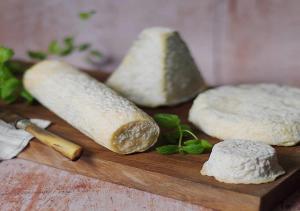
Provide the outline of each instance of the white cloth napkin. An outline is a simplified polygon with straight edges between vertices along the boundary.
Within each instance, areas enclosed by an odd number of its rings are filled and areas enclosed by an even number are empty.
[[[17,155],[26,147],[29,142],[33,137],[31,134],[21,129],[17,129],[12,125],[8,124],[1,120],[0,121],[0,161],[3,160],[11,159]],[[44,128],[48,127],[51,123],[50,121],[38,119],[31,119],[30,121],[38,126],[42,128]]]

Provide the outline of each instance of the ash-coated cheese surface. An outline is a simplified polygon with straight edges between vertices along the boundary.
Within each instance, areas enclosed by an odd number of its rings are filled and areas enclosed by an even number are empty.
[[[263,183],[270,182],[274,180],[279,176],[285,173],[281,166],[278,163],[275,149],[268,145],[263,143],[245,140],[225,140],[215,145],[212,150],[209,160],[205,162],[201,170],[202,175],[212,176],[219,181],[227,183],[242,184],[258,184]]]
[[[120,65],[113,73],[107,81],[107,85],[135,103],[149,107],[155,107],[165,105],[173,105],[187,100],[193,97],[205,88],[204,81],[185,43],[181,38],[178,32],[168,28],[160,27],[154,27],[143,30],[132,46]]]
[[[300,89],[287,86],[281,86],[273,84],[258,84],[256,85],[222,86],[218,88],[212,89],[200,94],[194,101],[193,105],[189,113],[189,120],[208,135],[222,139],[240,139],[260,141],[271,145],[290,146],[297,144],[300,140]]]
[[[74,68],[70,65],[59,61],[44,61],[35,65],[26,72],[23,80],[25,88],[42,104],[46,107],[51,110],[63,119],[99,144],[113,151],[123,154],[144,151],[153,145],[157,140],[159,133],[159,128],[152,118],[145,113],[128,100],[120,96],[105,85],[99,82],[85,73]]]

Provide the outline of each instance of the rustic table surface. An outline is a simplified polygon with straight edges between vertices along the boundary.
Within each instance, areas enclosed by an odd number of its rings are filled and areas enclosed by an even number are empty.
[[[0,210],[76,210],[156,210],[173,211],[178,210],[211,210],[206,208],[153,194],[99,180],[60,170],[20,159],[7,160],[0,163]],[[279,210],[300,210],[300,189],[290,196],[275,209]]]
[[[12,160],[0,162],[0,210],[75,210],[168,210],[210,210],[200,205],[196,205],[131,188],[92,178],[35,163],[18,158]],[[296,210],[300,211],[300,183],[297,191],[290,196],[275,209],[279,210]],[[98,73],[89,73],[95,76],[99,77],[103,80]],[[40,156],[35,159],[28,159],[39,162]]]

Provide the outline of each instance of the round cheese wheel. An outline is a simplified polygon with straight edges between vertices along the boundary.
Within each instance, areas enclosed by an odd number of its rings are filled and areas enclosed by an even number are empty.
[[[240,139],[260,141],[271,145],[290,146],[297,144],[300,140],[300,89],[286,86],[282,86],[271,84],[259,84],[255,85],[224,86],[201,93],[195,100],[189,114],[189,120],[209,135],[222,139]]]
[[[266,144],[258,142],[243,140],[226,140],[219,143],[214,146],[208,161],[203,165],[201,172],[202,175],[212,176],[219,181],[227,183],[242,184],[256,184],[270,182],[274,180],[279,176],[285,173],[281,166],[278,163],[276,153],[274,149],[270,146]]]

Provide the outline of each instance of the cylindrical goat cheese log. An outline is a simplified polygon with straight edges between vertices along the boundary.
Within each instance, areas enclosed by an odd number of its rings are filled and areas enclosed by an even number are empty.
[[[153,119],[131,102],[116,93],[105,85],[99,82],[85,73],[78,70],[66,63],[58,61],[42,61],[26,71],[23,81],[25,87],[39,102],[76,128],[99,144],[115,152],[122,154],[126,154],[145,151],[149,148],[157,141],[159,134],[159,128]]]

